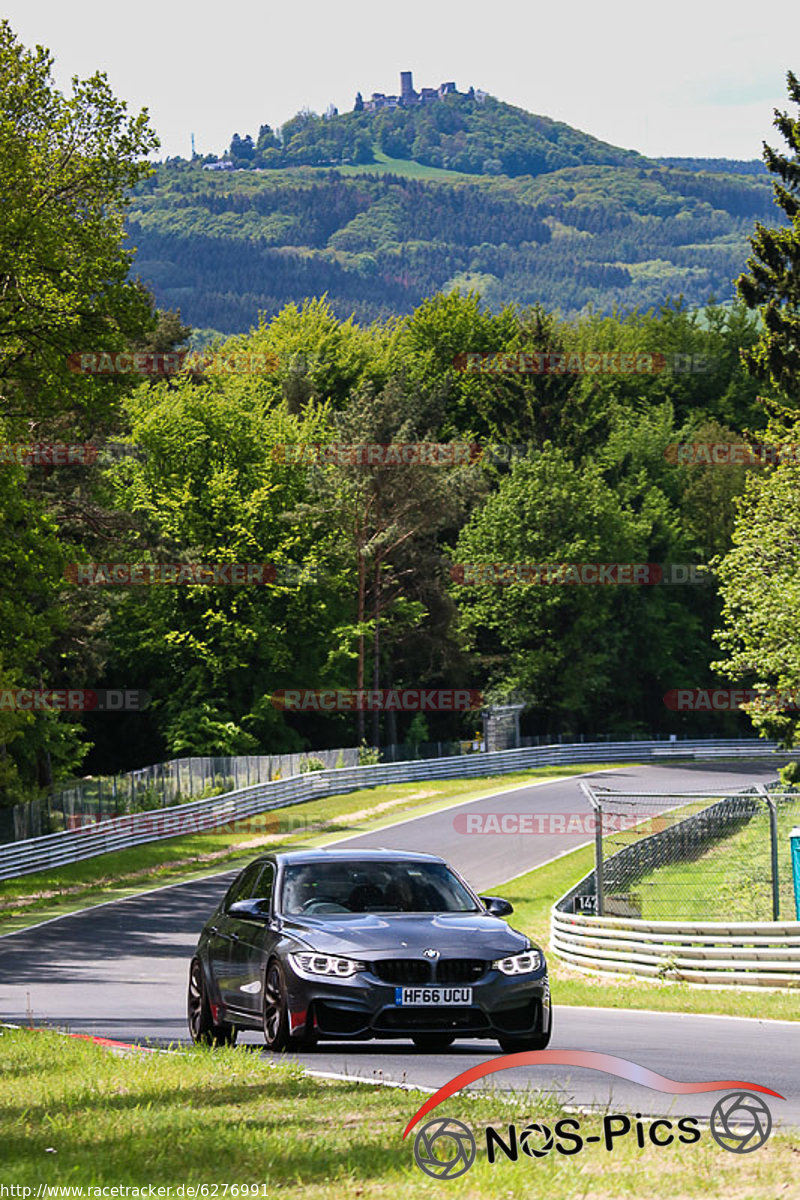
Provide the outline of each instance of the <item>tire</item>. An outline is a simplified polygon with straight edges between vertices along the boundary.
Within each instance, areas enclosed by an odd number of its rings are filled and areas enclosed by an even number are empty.
[[[498,1036],[497,1040],[504,1053],[512,1053],[526,1051],[534,1051],[546,1049],[551,1039],[553,1026],[553,1020],[552,1007],[549,1011],[549,1023],[546,1032],[517,1036],[510,1035]]]
[[[193,1042],[199,1045],[234,1045],[237,1037],[237,1029],[228,1023],[215,1023],[212,1016],[203,966],[198,958],[194,958],[191,962],[187,1002],[187,1014],[190,1034]]]
[[[453,1044],[455,1040],[455,1035],[450,1034],[430,1033],[423,1033],[412,1036],[412,1040],[416,1048],[423,1052],[436,1052],[447,1048]]]
[[[524,1051],[546,1050],[551,1038],[551,1030],[545,1033],[519,1037],[503,1036],[497,1038],[498,1042],[504,1053],[512,1053]]]
[[[316,1036],[312,1031],[301,1035],[292,1035],[289,1030],[287,991],[283,969],[278,961],[273,959],[268,965],[265,979],[263,1013],[263,1027],[265,1042],[268,1048],[274,1052],[289,1050],[313,1050],[317,1040]]]

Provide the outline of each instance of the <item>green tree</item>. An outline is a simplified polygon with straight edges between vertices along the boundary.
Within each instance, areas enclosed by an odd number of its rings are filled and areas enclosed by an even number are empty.
[[[764,695],[745,706],[752,723],[762,736],[777,738],[790,747],[796,744],[800,733],[800,527],[800,466],[793,451],[783,463],[762,472],[752,472],[738,502],[732,547],[717,565],[722,601],[722,623],[716,637],[725,656],[712,665],[726,678]],[[800,422],[789,426],[771,427],[769,436],[778,442],[783,434],[795,449],[800,440]]]
[[[551,566],[554,578],[559,564],[660,562],[666,547],[675,542],[675,517],[662,492],[647,485],[646,470],[634,462],[614,490],[604,478],[614,456],[606,463],[584,462],[579,472],[561,449],[548,444],[537,457],[519,461],[464,527],[453,552],[456,568],[453,592],[460,611],[463,637],[475,655],[489,689],[523,696],[542,729],[574,733],[642,728],[647,732],[663,721],[663,694],[672,686],[681,667],[681,649],[693,624],[669,588],[641,586],[592,586],[548,581],[468,583],[471,564]],[[639,455],[647,439],[639,434]]]
[[[56,650],[63,647],[67,619],[59,601],[63,593],[64,548],[60,545],[55,521],[24,491],[26,469],[7,462],[0,463],[0,592],[0,627],[4,631],[0,662],[0,804],[17,802],[25,797],[26,790],[49,785],[60,772],[73,769],[87,750],[75,717],[65,713],[24,712],[13,707],[11,694],[17,689],[47,689],[68,683],[50,670],[54,662],[58,666]]]
[[[263,381],[218,376],[198,385],[187,379],[141,389],[128,403],[133,437],[143,455],[121,463],[110,471],[118,508],[132,514],[138,526],[126,539],[125,559],[165,563],[309,565],[320,570],[319,577],[278,578],[273,585],[198,585],[132,587],[116,599],[108,640],[113,649],[109,667],[146,688],[154,697],[150,730],[170,753],[246,753],[258,747],[299,749],[298,740],[269,699],[279,688],[306,686],[319,676],[331,629],[339,616],[335,584],[325,573],[326,543],[314,538],[310,525],[285,521],[283,515],[305,498],[308,487],[305,471],[272,451],[286,442],[317,442],[325,426],[325,410],[312,410],[302,419],[263,405]]]
[[[105,413],[119,389],[94,379],[83,379],[69,371],[66,357],[74,351],[122,348],[149,320],[150,303],[143,291],[127,279],[134,252],[123,247],[124,198],[129,189],[152,169],[142,158],[159,144],[149,127],[146,110],[130,118],[123,103],[114,97],[103,74],[73,81],[73,95],[65,97],[52,86],[52,56],[41,46],[30,52],[20,45],[6,20],[0,23],[0,199],[3,215],[0,231],[0,376],[3,386],[3,412],[15,431],[35,432],[39,421],[47,420],[49,430],[82,417],[84,425]]]
[[[423,462],[403,462],[403,447],[436,441],[435,431],[442,419],[442,392],[421,392],[398,376],[379,392],[367,385],[352,394],[349,406],[331,417],[331,433],[337,443],[354,447],[397,446],[397,461],[345,461],[328,465],[316,474],[316,500],[307,510],[319,527],[338,539],[353,583],[354,601],[351,621],[341,629],[335,651],[344,669],[355,659],[355,688],[380,688],[382,678],[392,685],[404,683],[403,675],[411,674],[410,686],[432,686],[436,677],[451,666],[453,647],[446,621],[437,620],[445,597],[437,541],[444,531],[455,530],[482,487],[481,473],[472,465],[436,466]],[[357,740],[364,738],[364,713],[357,716]],[[373,744],[379,741],[378,713],[373,714]],[[416,657],[411,647],[418,649],[420,666],[410,666]]]
[[[70,353],[122,348],[153,325],[151,297],[128,277],[133,255],[124,245],[123,217],[128,190],[151,171],[143,157],[157,146],[145,112],[130,117],[102,74],[74,81],[68,98],[53,86],[51,54],[41,46],[31,51],[20,45],[7,21],[0,23],[0,283],[0,436],[3,442],[35,443],[72,442],[115,428],[123,386],[114,381],[74,373],[67,364]],[[0,603],[4,638],[0,688],[49,688],[98,683],[85,674],[97,660],[96,633],[102,618],[84,623],[60,577],[74,541],[100,533],[103,523],[86,467],[14,467],[5,458],[0,467],[0,557],[3,563]],[[3,713],[2,773],[7,790],[49,785],[60,772],[73,770],[85,752],[79,723],[69,714],[34,714]]]
[[[773,183],[774,200],[788,220],[789,225],[775,229],[758,223],[751,241],[754,254],[747,261],[748,272],[737,279],[737,288],[749,307],[759,309],[763,324],[763,330],[756,346],[742,355],[747,368],[758,378],[769,381],[775,389],[797,406],[800,402],[800,119],[775,110],[774,124],[783,136],[790,150],[790,157],[764,144],[763,157],[770,171],[780,178]],[[790,70],[787,74],[788,95],[794,103],[800,105],[800,82]]]

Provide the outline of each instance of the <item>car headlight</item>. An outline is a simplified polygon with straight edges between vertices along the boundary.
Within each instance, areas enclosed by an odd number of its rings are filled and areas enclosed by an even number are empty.
[[[289,959],[294,969],[300,974],[331,977],[346,978],[366,969],[366,963],[348,958],[308,952],[289,954]]]
[[[543,963],[543,956],[537,951],[531,949],[520,954],[497,960],[492,963],[492,967],[507,975],[517,975],[531,973],[540,969]]]

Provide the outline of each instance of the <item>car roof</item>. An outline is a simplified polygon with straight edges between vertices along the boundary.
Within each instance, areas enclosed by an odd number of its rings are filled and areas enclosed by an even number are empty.
[[[381,862],[417,862],[444,863],[444,859],[439,856],[420,852],[403,851],[382,848],[357,850],[330,848],[318,848],[304,850],[286,851],[263,856],[267,859],[272,859],[280,866],[298,863],[347,862],[362,862],[366,861]]]

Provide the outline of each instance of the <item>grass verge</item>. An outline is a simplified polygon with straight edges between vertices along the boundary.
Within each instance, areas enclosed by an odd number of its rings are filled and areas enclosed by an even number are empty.
[[[733,824],[729,833],[692,861],[676,863],[661,867],[641,877],[633,887],[641,899],[642,917],[647,920],[681,919],[694,920],[771,921],[773,913],[771,871],[769,818],[765,807],[742,826]],[[782,920],[794,920],[796,916],[789,835],[792,828],[800,823],[800,796],[795,802],[780,802],[777,806],[777,828],[779,903]]]
[[[799,1021],[800,1015],[797,992],[783,992],[761,989],[750,991],[726,988],[716,990],[694,988],[683,982],[649,981],[633,977],[613,978],[583,975],[551,954],[549,964],[555,1006],[571,1005],[725,1015]],[[552,906],[576,881],[593,869],[594,861],[593,846],[585,846],[492,890],[511,901],[515,911],[509,922],[546,947],[550,937],[550,914]]]
[[[793,1133],[774,1133],[765,1146],[750,1155],[735,1155],[717,1146],[705,1126],[695,1143],[655,1147],[646,1135],[641,1149],[633,1130],[604,1147],[602,1115],[578,1116],[580,1136],[602,1138],[568,1157],[553,1150],[541,1159],[520,1154],[518,1161],[487,1162],[484,1129],[489,1123],[508,1137],[507,1123],[554,1122],[569,1115],[551,1098],[532,1091],[510,1103],[498,1094],[452,1097],[437,1112],[465,1122],[476,1134],[478,1149],[473,1167],[460,1178],[443,1182],[424,1175],[413,1162],[413,1133],[403,1142],[402,1131],[425,1097],[420,1093],[346,1082],[314,1080],[291,1063],[271,1060],[246,1049],[117,1056],[93,1044],[45,1032],[0,1030],[0,1138],[3,1184],[29,1188],[67,1186],[72,1196],[97,1196],[89,1188],[170,1188],[161,1195],[209,1196],[254,1196],[309,1200],[377,1200],[400,1195],[493,1198],[612,1200],[633,1196],[645,1200],[664,1197],[800,1197],[796,1176],[800,1139]],[[698,1112],[707,1115],[718,1096],[698,1098]],[[655,1107],[669,1115],[670,1098],[656,1094]]]
[[[0,882],[0,936],[53,916],[83,909],[91,904],[121,898],[156,887],[202,877],[239,866],[266,849],[305,845],[321,845],[349,835],[376,829],[411,815],[419,816],[526,783],[568,777],[599,769],[608,764],[550,767],[475,779],[441,780],[389,785],[319,799],[261,814],[235,831],[218,831],[156,841],[74,863]]]

